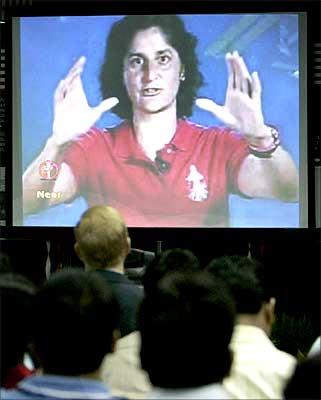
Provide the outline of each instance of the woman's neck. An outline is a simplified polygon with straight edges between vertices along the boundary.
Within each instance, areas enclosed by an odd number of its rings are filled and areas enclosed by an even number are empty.
[[[133,125],[136,137],[140,146],[149,159],[155,160],[157,151],[162,149],[167,144],[171,141],[176,131],[177,124],[176,107],[169,109],[154,114],[150,114],[135,112],[133,119]]]

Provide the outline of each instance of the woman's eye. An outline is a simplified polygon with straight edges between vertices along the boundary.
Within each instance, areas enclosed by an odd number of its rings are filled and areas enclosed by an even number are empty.
[[[144,61],[143,58],[139,57],[134,57],[130,59],[129,62],[131,66],[137,66],[142,65]]]
[[[158,57],[158,60],[159,64],[164,65],[168,64],[170,62],[171,58],[169,55],[162,55]]]

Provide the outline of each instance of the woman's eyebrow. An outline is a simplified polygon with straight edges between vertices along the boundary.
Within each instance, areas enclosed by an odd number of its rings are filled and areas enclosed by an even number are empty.
[[[137,52],[130,52],[129,54],[128,52],[127,58],[136,57],[143,57],[145,56],[141,53]]]
[[[173,51],[170,49],[167,48],[163,50],[156,51],[155,56],[157,58],[163,56],[170,56],[172,59],[173,55]]]
[[[161,55],[165,53],[169,53],[173,54],[172,53],[171,49],[167,48],[166,49],[157,51],[156,53],[157,55]]]
[[[140,52],[129,52],[127,56],[127,58],[135,57],[135,56],[144,58],[145,56],[145,54]],[[156,51],[156,56],[162,55],[168,53],[172,54],[172,53],[171,49],[167,48],[165,49]]]

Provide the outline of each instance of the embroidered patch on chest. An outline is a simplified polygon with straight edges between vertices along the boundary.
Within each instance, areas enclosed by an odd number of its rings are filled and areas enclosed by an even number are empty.
[[[188,198],[193,201],[199,202],[204,201],[208,198],[208,187],[204,177],[197,169],[195,165],[192,164],[190,167],[189,173],[187,177],[184,179],[187,181],[188,189]]]

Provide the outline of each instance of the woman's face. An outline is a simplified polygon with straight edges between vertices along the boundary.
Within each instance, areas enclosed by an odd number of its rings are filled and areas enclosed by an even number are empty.
[[[145,30],[138,31],[134,37],[128,53],[124,59],[123,76],[128,95],[132,103],[133,108],[133,112],[140,112],[151,114],[159,112],[176,106],[176,97],[179,89],[180,79],[180,74],[182,67],[180,59],[176,50],[168,44],[162,31],[157,27],[151,27]]]

